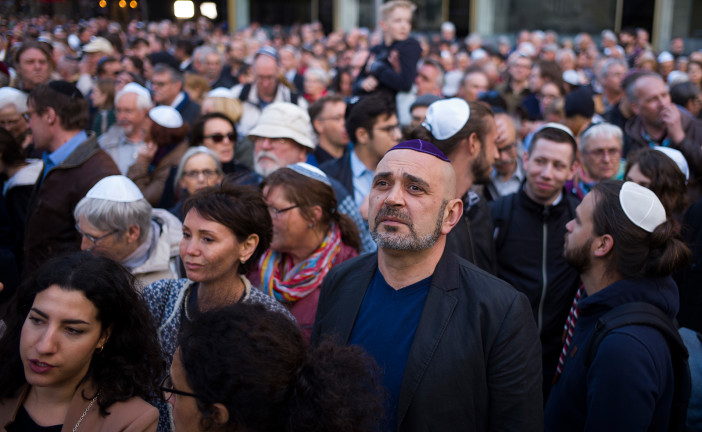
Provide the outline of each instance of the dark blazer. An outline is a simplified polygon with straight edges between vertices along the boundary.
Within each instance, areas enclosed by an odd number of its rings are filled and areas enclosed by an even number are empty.
[[[398,403],[398,431],[460,430],[481,431],[541,431],[543,427],[541,384],[541,353],[538,335],[527,298],[504,282],[451,253],[445,251],[435,270],[431,285],[409,354]],[[326,277],[323,283],[312,337],[312,345],[318,343],[322,335],[330,334],[340,343],[348,343],[356,317],[368,286],[377,268],[378,258],[375,253],[363,255],[335,267]]]
[[[355,196],[353,184],[353,173],[351,168],[350,155],[352,150],[347,150],[342,157],[320,164],[320,169],[326,173],[329,176],[340,182],[349,193],[353,196]]]
[[[200,105],[190,99],[187,93],[183,91],[184,97],[182,102],[175,109],[180,113],[182,117],[184,122],[188,124],[191,129],[196,119],[200,116],[201,110]]]

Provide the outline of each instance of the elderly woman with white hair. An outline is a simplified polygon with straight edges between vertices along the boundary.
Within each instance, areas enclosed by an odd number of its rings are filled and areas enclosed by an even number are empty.
[[[94,254],[104,256],[122,264],[137,278],[142,287],[161,279],[178,277],[177,267],[180,241],[182,237],[182,225],[178,219],[165,210],[153,209],[137,186],[125,176],[108,176],[99,181],[76,206],[74,214],[76,229],[82,237],[81,250],[88,250]]]
[[[13,136],[22,146],[22,148],[26,148],[31,141],[30,131],[28,127],[28,123],[24,116],[27,110],[27,94],[21,91],[10,87],[4,87],[0,89],[0,127],[4,128],[10,132]]]
[[[566,183],[565,187],[580,199],[584,197],[596,183],[602,180],[623,178],[624,166],[622,158],[623,140],[623,132],[618,126],[608,123],[600,123],[589,126],[580,136],[579,145],[579,158],[580,164],[576,171],[572,182]]]
[[[216,185],[220,183],[224,175],[221,162],[215,152],[204,146],[197,146],[191,148],[186,152],[181,160],[176,172],[175,193],[180,198],[175,206],[168,211],[182,221],[184,217],[182,212],[183,204],[187,197],[207,187]]]
[[[330,83],[329,73],[321,67],[311,67],[306,70],[304,74],[304,97],[310,104],[327,94],[327,89]]]

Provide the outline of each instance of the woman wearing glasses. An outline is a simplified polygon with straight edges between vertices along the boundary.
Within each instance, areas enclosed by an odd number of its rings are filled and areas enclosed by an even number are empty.
[[[263,191],[273,223],[273,236],[270,247],[261,258],[258,273],[261,289],[285,305],[296,319],[308,343],[314,321],[322,281],[332,267],[359,254],[360,242],[356,226],[350,218],[339,213],[334,192],[326,175],[320,170],[305,163],[297,163],[275,171],[266,178],[262,184]]]
[[[221,185],[208,188],[194,194],[184,202],[183,238],[180,245],[180,255],[188,278],[173,280],[161,280],[145,288],[143,295],[157,323],[160,339],[169,363],[175,351],[177,336],[182,322],[194,319],[202,312],[236,303],[262,303],[267,309],[284,313],[292,320],[288,312],[277,302],[254,287],[244,275],[267,248],[271,238],[271,220],[265,203],[259,191],[251,187],[231,185],[225,182]],[[168,411],[165,405],[159,407],[162,414],[160,430],[168,430]]]
[[[360,432],[377,430],[378,420],[382,412],[380,401],[382,393],[372,375],[376,368],[374,361],[357,346],[338,347],[327,341],[308,352],[300,332],[291,321],[279,314],[269,312],[258,305],[238,304],[203,314],[191,323],[187,323],[179,337],[179,348],[175,355],[170,374],[161,386],[165,397],[171,404],[176,431],[205,431],[295,432],[310,431]]]
[[[223,175],[222,165],[216,153],[204,146],[197,146],[189,149],[182,158],[180,163],[176,172],[176,184],[174,192],[181,197],[179,200],[169,211],[183,222],[182,206],[187,197],[207,187],[217,185],[222,181]]]
[[[20,289],[5,318],[6,329],[0,341],[0,356],[4,364],[0,372],[0,431],[156,431],[158,411],[143,399],[157,396],[159,378],[165,374],[165,367],[155,328],[148,311],[136,291],[134,278],[121,266],[110,260],[84,252],[54,259],[46,263]]]

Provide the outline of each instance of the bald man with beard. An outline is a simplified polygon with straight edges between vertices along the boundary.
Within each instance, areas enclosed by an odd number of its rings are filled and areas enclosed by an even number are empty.
[[[540,352],[537,334],[526,298],[504,282],[484,272],[446,248],[446,237],[461,219],[464,204],[457,198],[456,175],[448,158],[434,144],[416,139],[398,144],[382,158],[375,173],[369,198],[369,222],[372,235],[379,247],[376,253],[363,255],[338,266],[327,275],[323,284],[312,339],[313,346],[326,335],[332,335],[338,342],[363,346],[375,359],[382,372],[381,379],[387,391],[383,431],[406,431],[435,430],[514,431],[539,431],[542,427]]]

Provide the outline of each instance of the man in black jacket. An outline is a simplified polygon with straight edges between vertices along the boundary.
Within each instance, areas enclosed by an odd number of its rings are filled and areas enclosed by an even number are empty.
[[[561,336],[566,318],[579,284],[578,272],[564,261],[563,252],[566,223],[575,217],[574,210],[578,203],[577,199],[565,191],[564,183],[573,177],[576,151],[576,142],[570,130],[560,124],[550,123],[540,129],[534,136],[528,152],[524,156],[525,181],[519,191],[491,203],[492,214],[495,227],[495,245],[497,253],[498,276],[511,284],[529,298],[540,335],[543,354],[544,393],[548,394],[562,345]]]
[[[464,204],[463,217],[447,237],[447,248],[453,252],[484,270],[493,274],[497,271],[494,245],[492,237],[493,227],[487,202],[483,196],[473,188],[473,184],[483,184],[489,182],[493,162],[499,157],[496,145],[497,129],[493,112],[488,106],[474,102],[467,102],[459,97],[433,102],[427,111],[425,122],[413,132],[417,137],[431,142],[447,155],[456,173],[457,179],[456,197],[462,199]]]
[[[378,246],[378,253],[366,254],[335,267],[326,277],[322,287],[312,338],[313,346],[326,334],[333,335],[338,342],[361,345],[378,361],[387,393],[384,431],[468,430],[475,431],[541,431],[542,413],[538,338],[526,298],[504,282],[478,269],[446,248],[446,236],[461,218],[463,203],[457,198],[455,172],[445,155],[431,143],[421,140],[410,140],[394,146],[379,163],[370,194],[369,219],[372,235]]]

